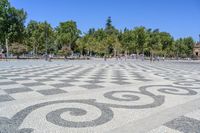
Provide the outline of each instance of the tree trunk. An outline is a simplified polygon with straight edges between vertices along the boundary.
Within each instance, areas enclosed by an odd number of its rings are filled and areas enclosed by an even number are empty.
[[[6,37],[6,55],[7,59],[9,55],[9,48],[8,43],[8,39]]]
[[[150,51],[150,60],[152,63],[153,59],[153,55],[154,57],[153,51]]]
[[[117,54],[117,50],[115,48],[114,50],[114,56],[115,58]]]
[[[34,57],[35,53],[35,46],[33,46],[32,52],[33,50],[32,54]]]
[[[37,51],[38,53],[37,48],[37,46],[35,49],[35,56],[37,56]]]
[[[137,50],[136,59],[138,59],[139,53]]]
[[[83,55],[83,50],[81,50],[81,58]]]

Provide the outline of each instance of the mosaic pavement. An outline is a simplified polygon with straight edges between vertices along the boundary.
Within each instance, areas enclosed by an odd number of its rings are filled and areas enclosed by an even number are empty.
[[[182,133],[200,133],[200,63],[192,61],[176,61],[154,62],[154,63],[130,60],[118,62],[114,60],[107,62],[96,60],[90,61],[55,61],[51,62],[37,61],[24,61],[0,62],[0,133],[92,133]]]

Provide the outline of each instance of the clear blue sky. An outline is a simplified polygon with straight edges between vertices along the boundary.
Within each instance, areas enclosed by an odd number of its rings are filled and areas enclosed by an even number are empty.
[[[111,15],[113,21],[113,25],[118,29],[131,28],[138,26],[143,26],[154,29],[158,28],[162,31],[166,31],[172,34],[175,38],[191,36],[196,40],[198,40],[198,36],[200,33],[200,0],[10,0],[12,5],[18,8],[23,8],[28,13],[28,17],[27,22],[31,21],[29,20],[43,21],[47,20],[54,28],[61,22],[69,20],[73,20],[77,22],[79,29],[85,32],[90,28],[100,28],[104,27],[106,18]]]

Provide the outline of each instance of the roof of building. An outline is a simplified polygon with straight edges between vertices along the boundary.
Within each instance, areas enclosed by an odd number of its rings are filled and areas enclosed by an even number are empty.
[[[194,47],[195,48],[200,48],[200,42],[197,42]]]

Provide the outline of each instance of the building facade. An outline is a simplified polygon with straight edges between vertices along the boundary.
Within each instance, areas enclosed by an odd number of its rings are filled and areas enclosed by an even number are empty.
[[[198,44],[197,42],[194,46],[193,51],[193,55],[196,57],[200,58],[200,41]]]

